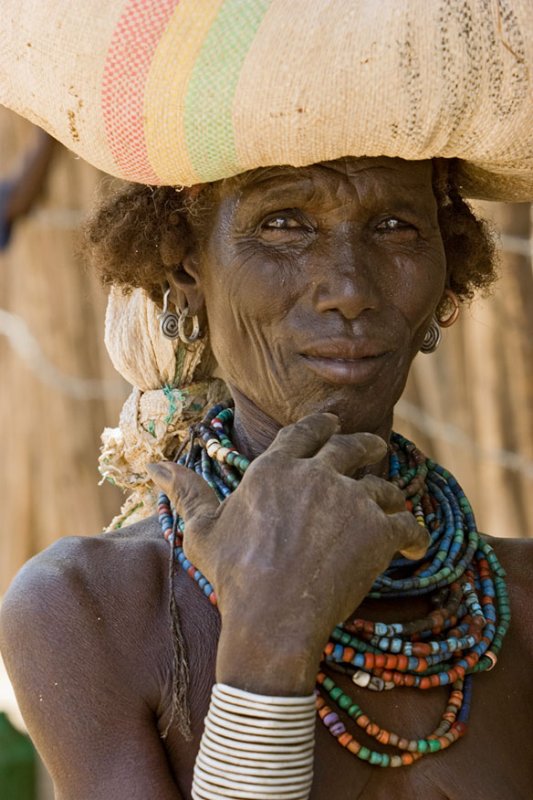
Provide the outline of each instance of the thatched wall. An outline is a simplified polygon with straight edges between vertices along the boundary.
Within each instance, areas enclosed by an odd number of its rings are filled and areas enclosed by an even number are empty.
[[[533,281],[531,257],[531,213],[529,204],[488,204],[477,204],[477,209],[494,222],[503,234],[500,239],[501,275],[491,297],[477,300],[463,311],[455,326],[443,332],[443,342],[437,352],[429,356],[420,354],[415,360],[407,389],[397,409],[395,423],[397,428],[413,438],[423,450],[456,474],[473,505],[480,529],[498,536],[533,536],[533,384],[532,357],[533,335]]]
[[[0,334],[0,488],[0,596],[21,563],[62,535],[98,533],[116,512],[122,496],[110,486],[98,487],[99,475],[96,468],[100,433],[104,425],[114,425],[127,389],[110,364],[102,340],[105,295],[94,276],[76,259],[77,230],[84,211],[91,205],[103,176],[58,146],[45,191],[31,214],[17,226],[9,249],[0,256],[0,308],[16,317],[2,317],[2,330],[13,329],[13,340]],[[0,170],[4,173],[14,166],[35,133],[29,124],[0,108]],[[43,356],[31,354],[31,343],[20,329],[21,322],[37,341]],[[97,379],[95,383],[71,379]]]

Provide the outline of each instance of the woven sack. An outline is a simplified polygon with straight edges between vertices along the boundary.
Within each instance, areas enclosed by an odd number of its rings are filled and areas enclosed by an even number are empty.
[[[533,200],[533,0],[89,0],[2,0],[2,24],[0,28],[0,101],[45,128],[68,147],[104,171],[131,181],[151,184],[188,185],[221,179],[261,165],[286,164],[298,166],[347,155],[398,156],[407,159],[460,158],[460,183],[466,196],[490,199]]]

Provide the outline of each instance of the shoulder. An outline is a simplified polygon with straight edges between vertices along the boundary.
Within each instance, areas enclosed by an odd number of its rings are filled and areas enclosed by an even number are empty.
[[[533,568],[533,539],[520,539],[489,537],[484,538],[489,542],[505,572],[507,588],[511,609],[512,620],[511,629],[514,637],[520,639],[521,645],[526,647],[533,655],[533,605],[531,599]]]
[[[156,726],[157,709],[172,668],[167,567],[168,548],[158,530],[156,521],[147,521],[122,531],[92,538],[64,538],[26,564],[14,580],[2,604],[0,619],[0,647],[28,729],[54,781],[58,799],[98,800],[106,798],[179,797]]]
[[[497,556],[508,577],[509,582],[514,585],[517,589],[531,588],[531,580],[533,572],[533,538],[529,539],[503,538],[484,536],[485,540],[491,545]]]
[[[73,671],[88,659],[93,671],[108,669],[111,659],[116,670],[138,669],[135,657],[139,641],[151,642],[157,634],[154,628],[163,621],[168,602],[165,562],[168,547],[157,530],[157,521],[148,520],[129,529],[93,537],[70,537],[62,539],[29,561],[16,576],[2,603],[0,614],[0,645],[8,670],[12,675],[16,691],[19,680],[22,692],[30,679],[26,654],[29,647],[38,655],[41,667],[54,669],[59,654]]]
[[[5,597],[2,607],[2,620],[18,609],[40,614],[48,611],[53,615],[62,615],[68,602],[69,615],[86,613],[90,604],[94,608],[110,599],[118,611],[118,602],[126,592],[131,601],[136,602],[143,594],[153,595],[154,582],[159,574],[164,575],[164,562],[168,549],[157,529],[157,521],[150,519],[122,531],[106,533],[93,537],[66,537],[59,540],[26,563],[14,579]]]

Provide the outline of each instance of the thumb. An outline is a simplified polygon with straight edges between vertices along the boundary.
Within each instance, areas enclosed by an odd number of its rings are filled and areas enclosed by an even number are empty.
[[[190,469],[172,462],[160,462],[147,465],[147,471],[156,486],[160,488],[168,497],[176,510],[186,523],[193,520],[199,520],[206,516],[212,516],[218,509],[219,503],[213,491],[203,479]]]

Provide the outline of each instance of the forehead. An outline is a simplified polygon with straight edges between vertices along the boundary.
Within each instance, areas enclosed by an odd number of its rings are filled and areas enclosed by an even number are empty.
[[[361,199],[370,194],[374,196],[416,195],[429,198],[433,196],[432,183],[433,170],[431,161],[408,161],[397,158],[346,157],[302,167],[276,166],[257,169],[220,182],[220,199],[256,200],[278,194],[297,192],[305,198],[311,198],[321,194],[356,195]]]

